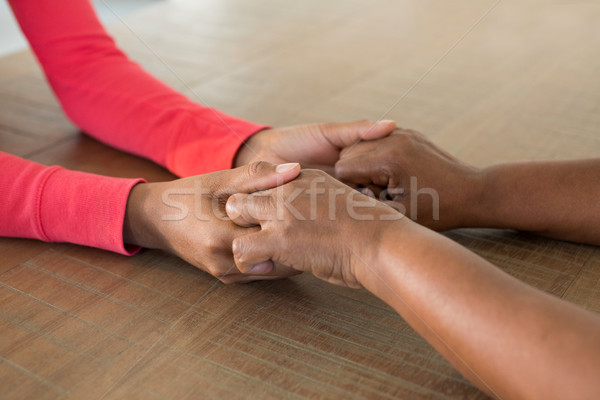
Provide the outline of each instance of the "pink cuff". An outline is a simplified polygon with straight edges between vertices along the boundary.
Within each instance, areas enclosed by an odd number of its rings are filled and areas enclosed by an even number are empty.
[[[126,246],[123,241],[123,226],[128,196],[131,189],[137,184],[145,181],[141,179],[126,179],[106,177],[92,174],[68,170],[58,167],[47,168],[44,180],[39,187],[38,196],[38,228],[43,240],[55,242],[66,242],[95,247],[126,255],[133,255],[141,249],[137,246]]]

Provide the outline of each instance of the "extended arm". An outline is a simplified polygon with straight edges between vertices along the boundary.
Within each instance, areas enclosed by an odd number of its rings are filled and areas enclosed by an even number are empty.
[[[382,236],[380,256],[374,260],[356,261],[362,264],[359,281],[369,290],[392,306],[400,314],[443,355],[468,378],[489,394],[501,399],[526,399],[533,398],[556,399],[592,399],[600,390],[597,377],[600,372],[600,317],[524,284],[453,242],[427,229],[405,220],[386,230]]]
[[[143,180],[113,178],[75,171],[71,171],[57,166],[47,167],[0,151],[0,236],[27,238],[56,242],[67,242],[96,247],[124,254],[131,254],[140,248],[136,246],[125,246],[123,238],[123,223],[130,189]]]
[[[11,5],[52,87],[68,116],[81,128],[94,137],[116,147],[151,159],[178,175],[183,176],[228,169],[233,165],[247,165],[254,173],[252,161],[268,160],[280,163],[295,161],[332,170],[342,148],[361,139],[375,139],[388,134],[396,127],[393,121],[317,124],[270,130],[260,130],[266,127],[237,119],[194,103],[153,78],[121,52],[99,23],[88,0],[10,0]],[[158,245],[155,240],[148,242],[132,234],[153,217],[161,222],[161,215],[136,212],[152,203],[157,210],[162,202],[160,190],[177,189],[186,184],[184,192],[194,189],[192,181],[176,181],[171,184],[137,185],[129,194],[133,184],[117,193],[104,189],[114,183],[111,179],[65,171],[57,167],[48,168],[5,155],[10,165],[35,165],[41,176],[80,176],[86,181],[74,192],[60,190],[71,184],[69,180],[40,180],[37,173],[23,177],[14,169],[15,175],[7,174],[2,179],[4,203],[0,204],[0,235],[38,238],[44,240],[73,242],[124,252],[123,241],[124,216],[126,242],[147,246],[165,248],[225,281],[253,279],[257,275],[240,277],[231,259],[231,239],[235,229],[217,218],[210,219],[192,229],[194,218],[188,218],[178,224],[161,224],[157,234],[167,245]],[[48,235],[36,228],[39,204],[53,204],[52,219],[41,219],[48,230],[61,231],[62,235]],[[59,213],[70,213],[70,206],[86,217],[78,220],[75,213],[62,220]],[[18,210],[21,192],[31,193],[26,206]],[[95,229],[96,214],[103,216],[103,222],[110,228]],[[91,194],[98,211],[85,203],[87,192]],[[290,273],[275,267],[270,277],[283,276]],[[105,214],[107,203],[116,205],[109,219]],[[213,175],[199,178],[193,182],[215,182]],[[240,146],[251,134],[258,131],[249,144]],[[11,185],[12,180],[19,178],[20,186]],[[51,187],[51,195],[39,196]],[[243,190],[242,184],[230,191]],[[160,210],[170,215],[169,207]],[[165,230],[170,232],[171,237],[163,236]],[[44,171],[62,171],[53,174]],[[151,193],[156,196],[137,195]]]
[[[464,227],[491,227],[523,230],[558,239],[595,244],[600,243],[600,159],[564,161],[545,161],[502,164],[480,169],[467,165],[436,146],[418,132],[400,129],[397,133],[376,141],[365,142],[344,149],[336,166],[336,175],[345,181],[388,190],[393,194],[399,193],[389,204],[402,211],[421,224],[436,230],[443,230]],[[435,203],[440,203],[438,217]]]
[[[479,201],[474,202],[469,216],[470,226],[508,228],[533,232],[541,235],[559,239],[600,245],[600,158],[587,160],[530,162],[502,164],[483,169],[481,173],[483,185]]]
[[[250,192],[271,187],[294,178],[299,172],[299,164],[274,165],[262,162],[254,163],[244,167],[166,182],[148,184],[139,179],[122,179],[69,170],[56,166],[49,167],[5,153],[0,153],[0,236],[30,238],[53,242],[66,242],[95,247],[127,255],[137,252],[141,246],[161,249],[171,252],[226,283],[279,278],[299,273],[291,268],[270,263],[249,274],[241,274],[236,268],[231,256],[231,243],[234,238],[247,233],[247,229],[237,227],[224,217],[223,203],[229,194],[241,191]]]
[[[74,123],[93,137],[115,147],[153,160],[179,176],[188,176],[245,165],[252,161],[266,160],[275,163],[298,162],[332,171],[341,149],[361,139],[375,139],[389,134],[396,126],[393,121],[314,124],[272,129],[229,116],[218,111],[195,103],[163,84],[127,58],[101,26],[88,0],[11,0],[10,4],[64,110]],[[252,134],[251,143],[241,146]]]
[[[75,124],[90,135],[114,147],[151,159],[179,176],[187,176],[231,168],[234,157],[241,143],[252,134],[266,127],[237,119],[193,102],[157,80],[132,61],[118,48],[97,19],[89,0],[10,0],[11,6],[54,91],[66,113]]]
[[[280,262],[333,283],[353,287],[364,287],[389,304],[419,333],[466,376],[483,390],[499,399],[593,399],[600,391],[600,318],[592,313],[526,285],[450,240],[409,220],[385,205],[315,171],[304,170],[300,178],[272,191],[253,195],[235,194],[227,202],[227,213],[234,221],[243,226],[261,225],[261,230],[235,239],[233,243],[234,257],[240,270],[245,271],[267,260]],[[292,198],[293,210],[285,204]]]

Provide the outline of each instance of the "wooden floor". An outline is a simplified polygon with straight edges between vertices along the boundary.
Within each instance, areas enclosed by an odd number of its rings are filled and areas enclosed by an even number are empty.
[[[128,53],[154,74],[196,100],[243,118],[279,126],[303,122],[395,118],[401,126],[418,129],[459,157],[481,166],[509,160],[599,157],[600,142],[600,2],[493,1],[329,0],[278,1],[274,0],[181,0],[155,4],[111,25],[111,31]],[[407,399],[486,398],[445,361],[392,310],[367,292],[333,287],[305,274],[285,281],[226,286],[173,256],[150,250],[129,258],[89,248],[16,239],[0,239],[0,399],[119,399],[278,398]],[[30,53],[22,53],[0,59],[0,149],[40,162],[109,175],[164,180],[173,176],[150,162],[113,150],[81,134],[62,114]],[[524,282],[600,313],[600,248],[554,241],[509,231],[461,229],[448,235]]]

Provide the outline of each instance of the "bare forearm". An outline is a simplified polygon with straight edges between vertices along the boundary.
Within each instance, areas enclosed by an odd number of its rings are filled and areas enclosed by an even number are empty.
[[[484,183],[481,199],[475,206],[469,221],[470,226],[508,228],[533,232],[541,235],[559,239],[600,245],[600,159],[588,160],[515,163],[493,166],[482,171]]]
[[[530,287],[504,273],[482,259],[436,233],[404,220],[383,240],[380,259],[366,272],[361,280],[362,284],[397,310],[406,320],[467,377],[488,393],[499,398],[590,398],[591,394],[600,390],[596,377],[600,371],[600,320],[597,316]]]

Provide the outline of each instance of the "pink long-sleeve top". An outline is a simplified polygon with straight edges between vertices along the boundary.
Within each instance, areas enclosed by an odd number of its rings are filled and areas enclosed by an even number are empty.
[[[71,120],[85,132],[106,144],[152,160],[180,176],[188,176],[230,168],[237,149],[248,136],[266,127],[235,118],[193,102],[155,79],[118,49],[97,18],[89,0],[9,0],[14,13],[65,112]],[[0,152],[0,236],[32,238],[48,241],[68,242],[101,248],[124,254],[135,252],[136,248],[124,246],[122,233],[127,198],[132,187],[143,180],[113,178],[69,170],[56,166],[48,167]]]

